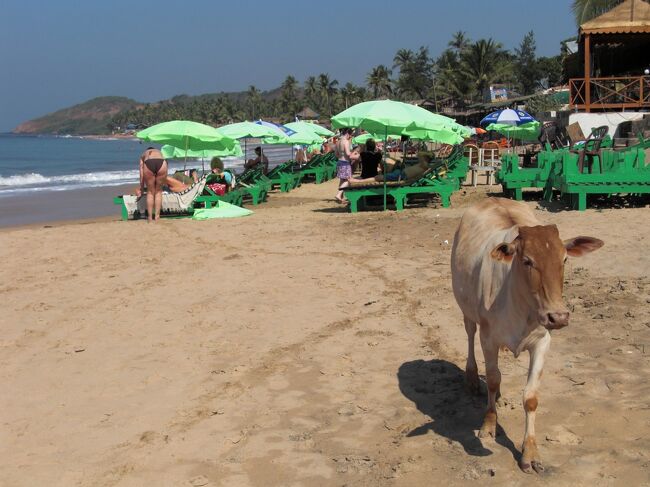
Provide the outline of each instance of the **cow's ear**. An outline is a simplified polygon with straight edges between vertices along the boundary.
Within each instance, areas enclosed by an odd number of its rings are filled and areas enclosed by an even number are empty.
[[[574,257],[578,257],[594,251],[605,245],[603,241],[596,238],[584,236],[579,236],[574,238],[566,240],[563,242],[568,255]]]
[[[514,242],[509,243],[503,242],[498,245],[491,251],[490,255],[493,259],[507,263],[511,262],[514,254],[516,250],[516,243]]]

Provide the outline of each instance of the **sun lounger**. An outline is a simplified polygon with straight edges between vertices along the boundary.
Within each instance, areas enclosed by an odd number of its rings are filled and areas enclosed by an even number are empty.
[[[236,188],[241,190],[245,198],[250,197],[252,204],[257,205],[265,201],[269,192],[272,188],[272,182],[264,174],[263,170],[260,168],[253,168],[245,171],[240,175],[236,177],[237,184]]]
[[[275,189],[276,186],[279,187],[281,192],[288,192],[300,186],[301,185],[303,174],[299,171],[294,171],[293,168],[296,163],[292,160],[291,160],[277,166],[268,172],[266,176],[270,181],[271,185],[271,189]]]
[[[320,184],[332,178],[336,170],[336,158],[328,154],[324,155],[317,155],[304,165],[298,168],[304,181],[312,180],[313,179],[316,184]]]
[[[397,211],[403,210],[410,195],[431,195],[436,194],[440,196],[443,207],[450,207],[450,194],[459,189],[466,176],[468,168],[468,161],[461,150],[452,151],[449,159],[434,162],[430,167],[420,178],[411,181],[391,182],[386,182],[386,193],[394,202]],[[370,183],[356,183],[352,181],[349,187],[344,189],[346,197],[350,202],[350,210],[353,214],[359,210],[359,202],[368,197],[384,196],[384,182]]]
[[[196,205],[203,205],[207,207],[219,200],[214,201],[210,199],[200,199],[205,187],[207,178],[205,176],[184,191],[177,193],[163,192],[161,216],[183,216],[192,214]],[[114,203],[122,207],[122,220],[144,218],[146,215],[146,193],[137,198],[135,195],[125,195],[114,198]]]

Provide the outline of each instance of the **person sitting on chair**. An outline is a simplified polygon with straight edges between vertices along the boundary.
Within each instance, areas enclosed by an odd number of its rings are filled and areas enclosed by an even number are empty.
[[[371,138],[365,142],[365,150],[360,153],[361,167],[361,173],[360,178],[363,179],[371,178],[377,176],[379,172],[379,168],[382,158],[382,154],[376,150],[376,142]]]
[[[234,189],[235,185],[235,178],[233,174],[230,170],[225,170],[223,162],[219,157],[213,157],[210,164],[212,176],[216,176],[215,180],[211,181],[213,183],[221,183],[226,185],[228,189]]]
[[[266,174],[268,171],[268,166],[269,162],[268,158],[264,155],[262,150],[260,146],[257,146],[254,150],[257,157],[254,159],[250,159],[245,163],[244,168],[247,169],[251,169],[255,168],[262,163],[263,168],[263,172]]]

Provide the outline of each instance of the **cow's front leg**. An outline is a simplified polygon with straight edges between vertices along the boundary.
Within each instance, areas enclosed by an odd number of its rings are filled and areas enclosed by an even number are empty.
[[[468,339],[468,355],[466,365],[466,370],[465,379],[467,387],[472,394],[479,394],[480,390],[480,385],[478,373],[478,369],[475,356],[475,335],[477,328],[476,323],[465,316],[464,317],[464,323]]]
[[[501,374],[498,367],[498,346],[492,343],[489,337],[484,334],[481,328],[480,338],[483,352],[486,364],[486,374],[488,393],[487,409],[482,427],[479,432],[479,437],[482,438],[490,436],[495,438],[496,434],[497,419],[496,404],[496,399],[499,394],[501,378]]]
[[[530,358],[528,378],[523,395],[523,403],[526,415],[525,434],[522,449],[522,456],[520,462],[520,467],[524,472],[529,473],[535,472],[541,473],[544,469],[538,452],[535,435],[535,417],[538,404],[538,392],[545,356],[550,346],[551,336],[547,331],[546,334],[529,350]]]

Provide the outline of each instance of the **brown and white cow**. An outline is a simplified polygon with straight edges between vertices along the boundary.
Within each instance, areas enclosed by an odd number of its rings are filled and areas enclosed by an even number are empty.
[[[497,423],[496,400],[500,392],[501,375],[498,366],[498,352],[500,347],[506,347],[517,356],[524,350],[528,350],[530,358],[528,378],[523,395],[523,403],[526,414],[526,424],[520,467],[527,473],[543,471],[536,444],[534,424],[538,398],[538,390],[545,357],[551,342],[549,331],[567,326],[569,321],[569,312],[562,298],[564,264],[568,256],[577,257],[600,248],[604,242],[591,237],[578,237],[562,241],[556,225],[542,225],[525,203],[499,198],[490,198],[466,211],[456,232],[451,259],[452,279],[454,295],[463,313],[465,328],[468,335],[468,355],[466,367],[466,379],[471,389],[478,391],[479,381],[474,349],[474,339],[478,324],[480,328],[480,342],[485,357],[488,392],[487,410],[479,437],[495,436]]]

